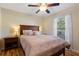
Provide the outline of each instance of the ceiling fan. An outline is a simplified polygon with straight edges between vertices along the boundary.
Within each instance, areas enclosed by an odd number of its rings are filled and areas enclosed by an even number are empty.
[[[30,5],[30,4],[27,6],[32,7],[38,7],[40,8],[36,11],[36,15],[39,11],[47,11],[45,12],[49,13],[51,12],[48,10],[48,6],[49,7],[59,6],[59,3],[49,3],[51,4],[45,3],[40,3],[37,5]]]

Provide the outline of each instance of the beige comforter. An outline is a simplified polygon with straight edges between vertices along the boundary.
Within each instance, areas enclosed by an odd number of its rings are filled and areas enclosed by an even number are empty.
[[[20,37],[20,41],[23,49],[25,53],[25,55],[30,56],[28,55],[33,56],[39,55],[37,56],[42,56],[45,55],[43,56],[50,55],[51,55],[57,52],[66,46],[65,43],[67,43],[63,40],[59,38],[53,36],[45,35],[33,36],[29,36],[23,35]]]

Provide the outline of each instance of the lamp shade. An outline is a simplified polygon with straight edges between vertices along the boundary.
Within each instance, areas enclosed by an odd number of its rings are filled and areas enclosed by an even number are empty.
[[[15,25],[17,26],[12,26],[12,35],[14,36],[18,36],[19,34],[19,26]]]

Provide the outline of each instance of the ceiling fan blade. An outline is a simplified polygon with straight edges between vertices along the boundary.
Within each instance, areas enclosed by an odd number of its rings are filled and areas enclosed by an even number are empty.
[[[46,11],[47,13],[51,13],[50,12],[47,8]]]
[[[59,6],[59,3],[51,3],[53,4],[48,4],[48,7],[57,6]]]
[[[36,15],[40,10],[40,9],[36,11]]]
[[[30,7],[39,7],[39,5],[27,5]]]

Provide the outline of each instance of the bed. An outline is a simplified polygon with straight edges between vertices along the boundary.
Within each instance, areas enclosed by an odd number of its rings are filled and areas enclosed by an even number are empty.
[[[69,44],[68,43],[61,39],[57,37],[50,35],[43,35],[31,36],[23,35],[23,30],[30,30],[35,31],[39,31],[39,26],[25,25],[20,25],[20,41],[21,47],[23,51],[25,56],[58,56],[62,54],[65,55],[65,47],[67,46],[68,48]]]

